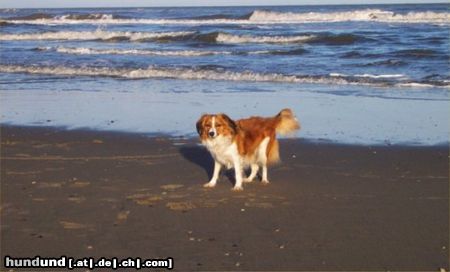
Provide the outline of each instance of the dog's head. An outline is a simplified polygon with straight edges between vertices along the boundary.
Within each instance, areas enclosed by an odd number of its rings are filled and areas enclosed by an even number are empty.
[[[205,114],[198,120],[196,125],[197,131],[199,135],[202,140],[213,139],[218,136],[234,136],[237,132],[237,126],[235,122],[225,114],[219,113],[221,114]]]

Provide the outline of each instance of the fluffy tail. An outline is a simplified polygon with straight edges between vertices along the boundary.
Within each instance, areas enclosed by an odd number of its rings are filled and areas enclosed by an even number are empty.
[[[269,142],[267,153],[267,163],[268,165],[272,165],[276,164],[280,161],[279,152],[279,146],[278,141],[277,139],[273,139],[273,141]]]
[[[291,109],[283,109],[280,113],[275,116],[276,125],[275,126],[277,134],[284,135],[289,135],[300,129],[300,125],[293,113]],[[280,161],[279,152],[279,145],[277,139],[273,138],[268,144],[267,155],[267,163],[270,165],[276,164]]]
[[[292,134],[298,130],[300,129],[300,125],[298,121],[293,113],[291,109],[283,109],[275,117],[277,121],[276,128],[276,133],[280,135],[288,135]]]

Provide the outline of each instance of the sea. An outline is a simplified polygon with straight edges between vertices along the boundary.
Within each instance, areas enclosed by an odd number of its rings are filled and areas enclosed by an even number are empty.
[[[450,49],[450,4],[408,4],[404,5],[340,5],[294,6],[99,8],[55,9],[0,9],[0,123],[6,125],[47,126],[68,129],[87,129],[139,133],[177,137],[196,137],[195,124],[202,113],[225,113],[235,119],[256,115],[273,116],[284,108],[292,108],[303,127],[295,137],[313,141],[371,145],[448,145],[450,134],[450,76],[449,71]]]

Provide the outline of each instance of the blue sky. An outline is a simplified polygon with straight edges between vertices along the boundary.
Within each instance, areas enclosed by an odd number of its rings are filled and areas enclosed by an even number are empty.
[[[301,1],[297,0],[227,0],[166,0],[164,1],[158,0],[76,0],[0,0],[0,8],[49,8],[72,7],[136,7],[169,6],[223,6],[246,5],[300,5],[323,4],[360,4],[401,3],[425,3],[446,2],[441,0],[357,0],[343,0],[339,1],[333,0],[305,0]]]

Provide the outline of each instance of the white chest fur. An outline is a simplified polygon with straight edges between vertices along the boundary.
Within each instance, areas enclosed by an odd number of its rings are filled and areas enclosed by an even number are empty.
[[[207,139],[202,142],[210,152],[215,160],[221,164],[227,167],[228,169],[232,167],[235,160],[239,160],[239,156],[237,147],[236,143],[234,143],[230,137],[220,135],[212,139]]]

